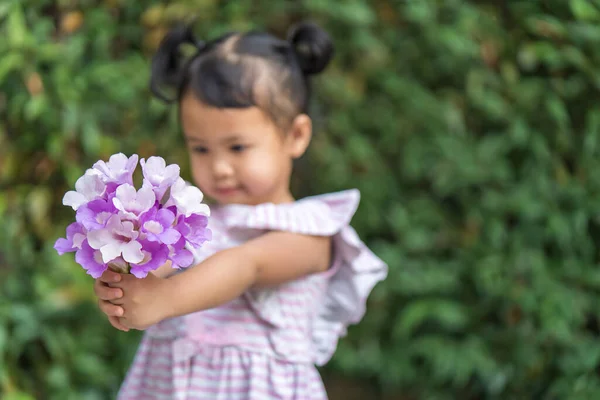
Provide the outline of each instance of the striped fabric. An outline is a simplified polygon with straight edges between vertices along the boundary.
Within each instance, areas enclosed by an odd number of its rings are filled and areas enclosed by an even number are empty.
[[[366,298],[376,283],[386,277],[388,267],[364,245],[349,224],[359,203],[359,193],[356,189],[311,197],[290,204],[232,205],[215,207],[211,212],[210,227],[213,232],[213,240],[205,245],[195,258],[199,262],[218,251],[241,244],[268,231],[285,231],[303,234],[334,237],[334,260],[330,269],[268,290],[251,290],[233,301],[216,308],[164,321],[147,330],[117,399],[167,399],[184,400],[209,399],[246,400],[279,399],[327,399],[326,393],[315,365],[324,365],[334,353],[338,339],[346,333],[347,326],[360,321],[365,311]]]

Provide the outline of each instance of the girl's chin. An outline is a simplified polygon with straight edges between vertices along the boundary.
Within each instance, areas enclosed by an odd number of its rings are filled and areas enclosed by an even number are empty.
[[[249,199],[245,196],[243,191],[239,189],[233,189],[235,190],[218,191],[212,192],[209,196],[215,200],[219,204],[245,204],[250,203]]]

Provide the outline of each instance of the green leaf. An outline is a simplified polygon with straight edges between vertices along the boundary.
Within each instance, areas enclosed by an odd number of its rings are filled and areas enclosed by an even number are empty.
[[[9,392],[3,395],[2,399],[5,400],[36,400],[34,396],[31,395],[24,392],[18,391],[16,392]]]
[[[84,149],[87,154],[91,156],[96,156],[100,151],[100,144],[101,146],[100,136],[101,134],[95,122],[89,120],[83,122],[81,137],[81,141]]]
[[[0,3],[0,20],[6,17],[9,13],[14,2],[15,4],[16,2],[15,0],[11,1],[7,0],[2,3]]]
[[[45,112],[48,105],[46,96],[39,94],[41,95],[32,96],[30,100],[26,104],[24,112],[25,118],[29,121],[34,121],[40,118]]]
[[[22,54],[15,52],[10,52],[6,55],[2,55],[4,56],[0,58],[0,82],[4,81],[9,73],[14,70],[21,68],[24,64],[24,58]]]
[[[596,154],[600,149],[600,112],[596,109],[589,109],[586,114],[585,123],[585,134],[583,138],[584,142],[583,151],[586,155],[590,157]]]
[[[576,18],[580,20],[593,21],[600,21],[600,10],[593,5],[589,0],[570,0],[569,4],[571,11]]]
[[[418,300],[413,302],[404,308],[400,313],[398,322],[396,322],[394,332],[396,338],[411,336],[424,322],[432,322],[444,329],[455,330],[460,330],[466,325],[469,319],[467,311],[463,305],[449,300],[439,299],[429,299],[427,300]]]
[[[19,4],[15,2],[12,6],[12,9],[9,13],[7,18],[6,33],[8,41],[11,47],[19,49],[24,46],[28,38],[28,32],[24,15],[23,10]]]

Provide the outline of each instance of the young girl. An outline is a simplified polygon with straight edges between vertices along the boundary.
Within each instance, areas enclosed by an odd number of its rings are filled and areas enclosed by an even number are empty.
[[[172,31],[164,39],[152,65],[152,89],[159,97],[168,100],[161,88],[174,87],[194,181],[203,192],[218,204],[212,208],[209,225],[213,236],[195,256],[198,265],[171,275],[168,265],[142,279],[107,271],[94,285],[100,307],[117,329],[146,329],[145,335],[119,394],[119,399],[326,399],[326,393],[315,365],[323,365],[329,360],[348,325],[359,322],[365,311],[365,301],[375,284],[386,277],[387,266],[362,243],[349,223],[359,204],[359,191],[351,190],[294,200],[289,188],[293,162],[305,152],[312,135],[311,119],[306,115],[309,96],[308,77],[324,70],[334,52],[330,37],[316,25],[304,22],[290,32],[288,41],[263,33],[229,34],[210,42],[197,41],[186,27]],[[180,49],[186,43],[196,46],[195,55],[185,62]]]

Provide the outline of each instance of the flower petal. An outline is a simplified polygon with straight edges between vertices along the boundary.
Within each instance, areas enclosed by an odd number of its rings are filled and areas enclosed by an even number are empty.
[[[96,229],[100,229],[104,227],[108,219],[117,211],[113,204],[103,199],[98,199],[89,202],[85,206],[78,208],[76,215],[76,221],[89,230]]]
[[[116,190],[116,198],[119,199],[126,207],[130,203],[135,201],[137,196],[137,192],[133,186],[129,184],[121,184]],[[118,208],[122,211],[126,211],[124,210]]]
[[[133,154],[128,160],[125,166],[125,169],[130,175],[131,178],[136,167],[138,162],[138,158],[139,158],[137,154]]]
[[[94,278],[99,278],[102,274],[107,268],[107,264],[101,264],[97,262],[97,258],[94,256],[95,250],[90,247],[86,240],[82,244],[82,248],[76,252],[75,257],[76,262],[82,266],[87,272],[90,275]]]
[[[134,275],[137,279],[142,279],[146,277],[150,271],[143,267],[144,266],[132,265],[130,271],[130,273]]]
[[[141,250],[142,246],[140,242],[136,241],[131,241],[131,242],[121,245],[122,254],[124,260],[130,263],[139,263],[144,259],[144,255]]]
[[[144,251],[151,256],[144,264],[131,264],[131,273],[135,275],[136,277],[141,278],[145,277],[149,271],[155,270],[166,263],[169,252],[169,250],[166,245],[155,242],[143,241],[143,247]]]
[[[77,249],[81,248],[83,241],[87,239],[87,236],[85,234],[81,233],[75,233],[72,240],[73,248],[77,248]]]
[[[84,226],[89,230],[99,228],[98,224],[95,218],[96,216],[96,212],[92,210],[89,206],[91,202],[86,205],[78,208],[76,215],[76,221]]]
[[[108,243],[115,241],[112,236],[110,229],[106,228],[108,229],[103,229],[95,230],[88,232],[87,238],[90,246],[98,251],[102,247]]]
[[[69,252],[73,252],[77,250],[72,246],[72,242],[67,239],[64,238],[60,238],[55,242],[54,249],[59,253],[57,254],[62,255]]]
[[[179,268],[186,268],[193,264],[194,260],[193,254],[189,250],[185,249],[181,249],[169,258],[172,260],[174,267]]]
[[[172,228],[169,228],[163,232],[158,235],[157,235],[161,242],[165,244],[172,244],[176,243],[181,237],[181,233],[176,230]]]
[[[62,201],[64,206],[70,206],[76,211],[81,205],[86,203],[87,201],[86,197],[82,194],[75,191],[69,191],[65,193],[65,194]]]
[[[187,184],[182,178],[178,178],[172,186],[171,191],[170,198],[164,206],[168,206],[175,205],[179,213],[184,215],[187,217],[195,213],[201,213],[206,215],[210,215],[210,210],[208,206],[202,203],[203,195],[199,188]]]
[[[172,226],[172,225],[175,219],[175,215],[169,210],[164,208],[157,211],[155,219],[165,228]]]
[[[138,214],[145,212],[151,209],[154,205],[156,201],[156,196],[151,188],[147,187],[142,187],[137,193],[136,199],[138,204],[139,210]]]
[[[124,246],[119,242],[115,241],[111,241],[103,246],[99,249],[102,255],[102,260],[104,263],[108,263],[117,257],[121,255],[122,249]],[[128,261],[125,257],[123,258]]]
[[[76,181],[76,185],[75,185],[77,192],[81,193],[85,196],[90,200],[102,195],[104,193],[106,185],[102,180],[100,176],[94,173],[86,173]]]

